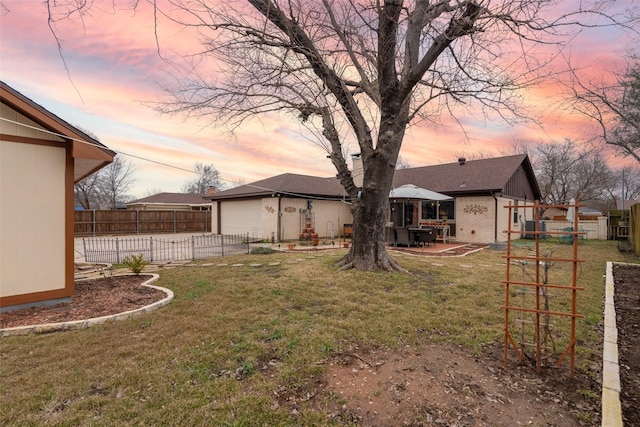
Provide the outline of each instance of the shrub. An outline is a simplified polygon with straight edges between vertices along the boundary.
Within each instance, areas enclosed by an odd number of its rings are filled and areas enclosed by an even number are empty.
[[[270,247],[265,247],[259,246],[251,249],[251,254],[270,254],[276,252]]]
[[[127,266],[131,271],[137,275],[141,273],[145,266],[149,264],[149,262],[143,259],[143,254],[141,253],[138,255],[132,255],[128,256],[123,259],[123,264]]]

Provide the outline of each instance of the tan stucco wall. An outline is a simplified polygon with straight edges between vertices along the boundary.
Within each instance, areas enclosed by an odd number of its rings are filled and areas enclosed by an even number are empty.
[[[61,289],[65,288],[65,161],[65,148],[0,141],[0,296],[4,297],[28,293]]]
[[[495,201],[493,197],[485,196],[487,197],[456,197],[455,205],[456,240],[461,242],[482,243],[489,243],[495,240],[494,232],[495,218]]]
[[[320,238],[330,238],[332,229],[334,237],[336,240],[342,232],[342,227],[344,223],[352,223],[352,217],[349,205],[339,201],[313,200],[312,205],[311,214],[313,225]],[[305,226],[304,221],[304,212],[307,208],[307,200],[294,198],[282,198],[280,207],[281,211],[281,233],[283,241],[288,241],[299,240],[299,235]],[[276,215],[274,211],[271,216],[266,216],[263,229],[269,233],[265,238],[271,237],[269,229],[275,231],[277,227],[276,220]],[[263,199],[266,205],[273,206],[275,212],[277,210],[277,199],[270,203],[268,202],[272,199]]]
[[[481,196],[477,197],[456,197],[455,206],[456,240],[461,242],[480,243],[505,242],[508,236],[506,232],[511,222],[512,239],[517,239],[522,237],[525,222],[533,219],[533,202],[529,202],[525,205],[524,201],[518,201],[518,216],[517,221],[513,222],[513,210],[511,216],[507,206],[516,204],[515,200],[501,197],[494,198],[490,196]],[[495,231],[497,223],[497,234]]]

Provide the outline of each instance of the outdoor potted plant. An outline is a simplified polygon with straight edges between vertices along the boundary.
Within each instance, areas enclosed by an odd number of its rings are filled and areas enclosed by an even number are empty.
[[[287,244],[287,247],[289,251],[293,251],[296,245],[294,244],[296,243],[291,243]]]

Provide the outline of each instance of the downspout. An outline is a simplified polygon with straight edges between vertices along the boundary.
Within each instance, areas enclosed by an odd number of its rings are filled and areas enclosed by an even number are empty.
[[[282,240],[281,220],[282,214],[281,207],[281,203],[282,197],[278,193],[277,197],[278,199],[277,220],[277,227],[276,236],[277,242],[281,242]]]
[[[220,201],[216,201],[216,211],[217,215],[216,222],[217,233],[215,234],[222,234],[221,225],[221,203]]]
[[[497,238],[498,230],[498,199],[496,194],[495,191],[492,195],[494,199],[494,206],[495,204],[494,210],[495,214],[494,215],[494,243],[498,242]]]

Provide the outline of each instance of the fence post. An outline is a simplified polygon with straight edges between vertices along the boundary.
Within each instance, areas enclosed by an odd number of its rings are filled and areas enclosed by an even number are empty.
[[[87,239],[83,238],[83,247],[85,262],[88,262],[86,252],[86,240]]]
[[[150,236],[150,261],[152,262],[154,261],[153,250],[153,238],[154,237]]]
[[[224,257],[224,234],[219,235],[221,236],[221,256]]]
[[[116,263],[120,264],[120,260],[119,245],[119,240],[120,239],[116,238]]]

